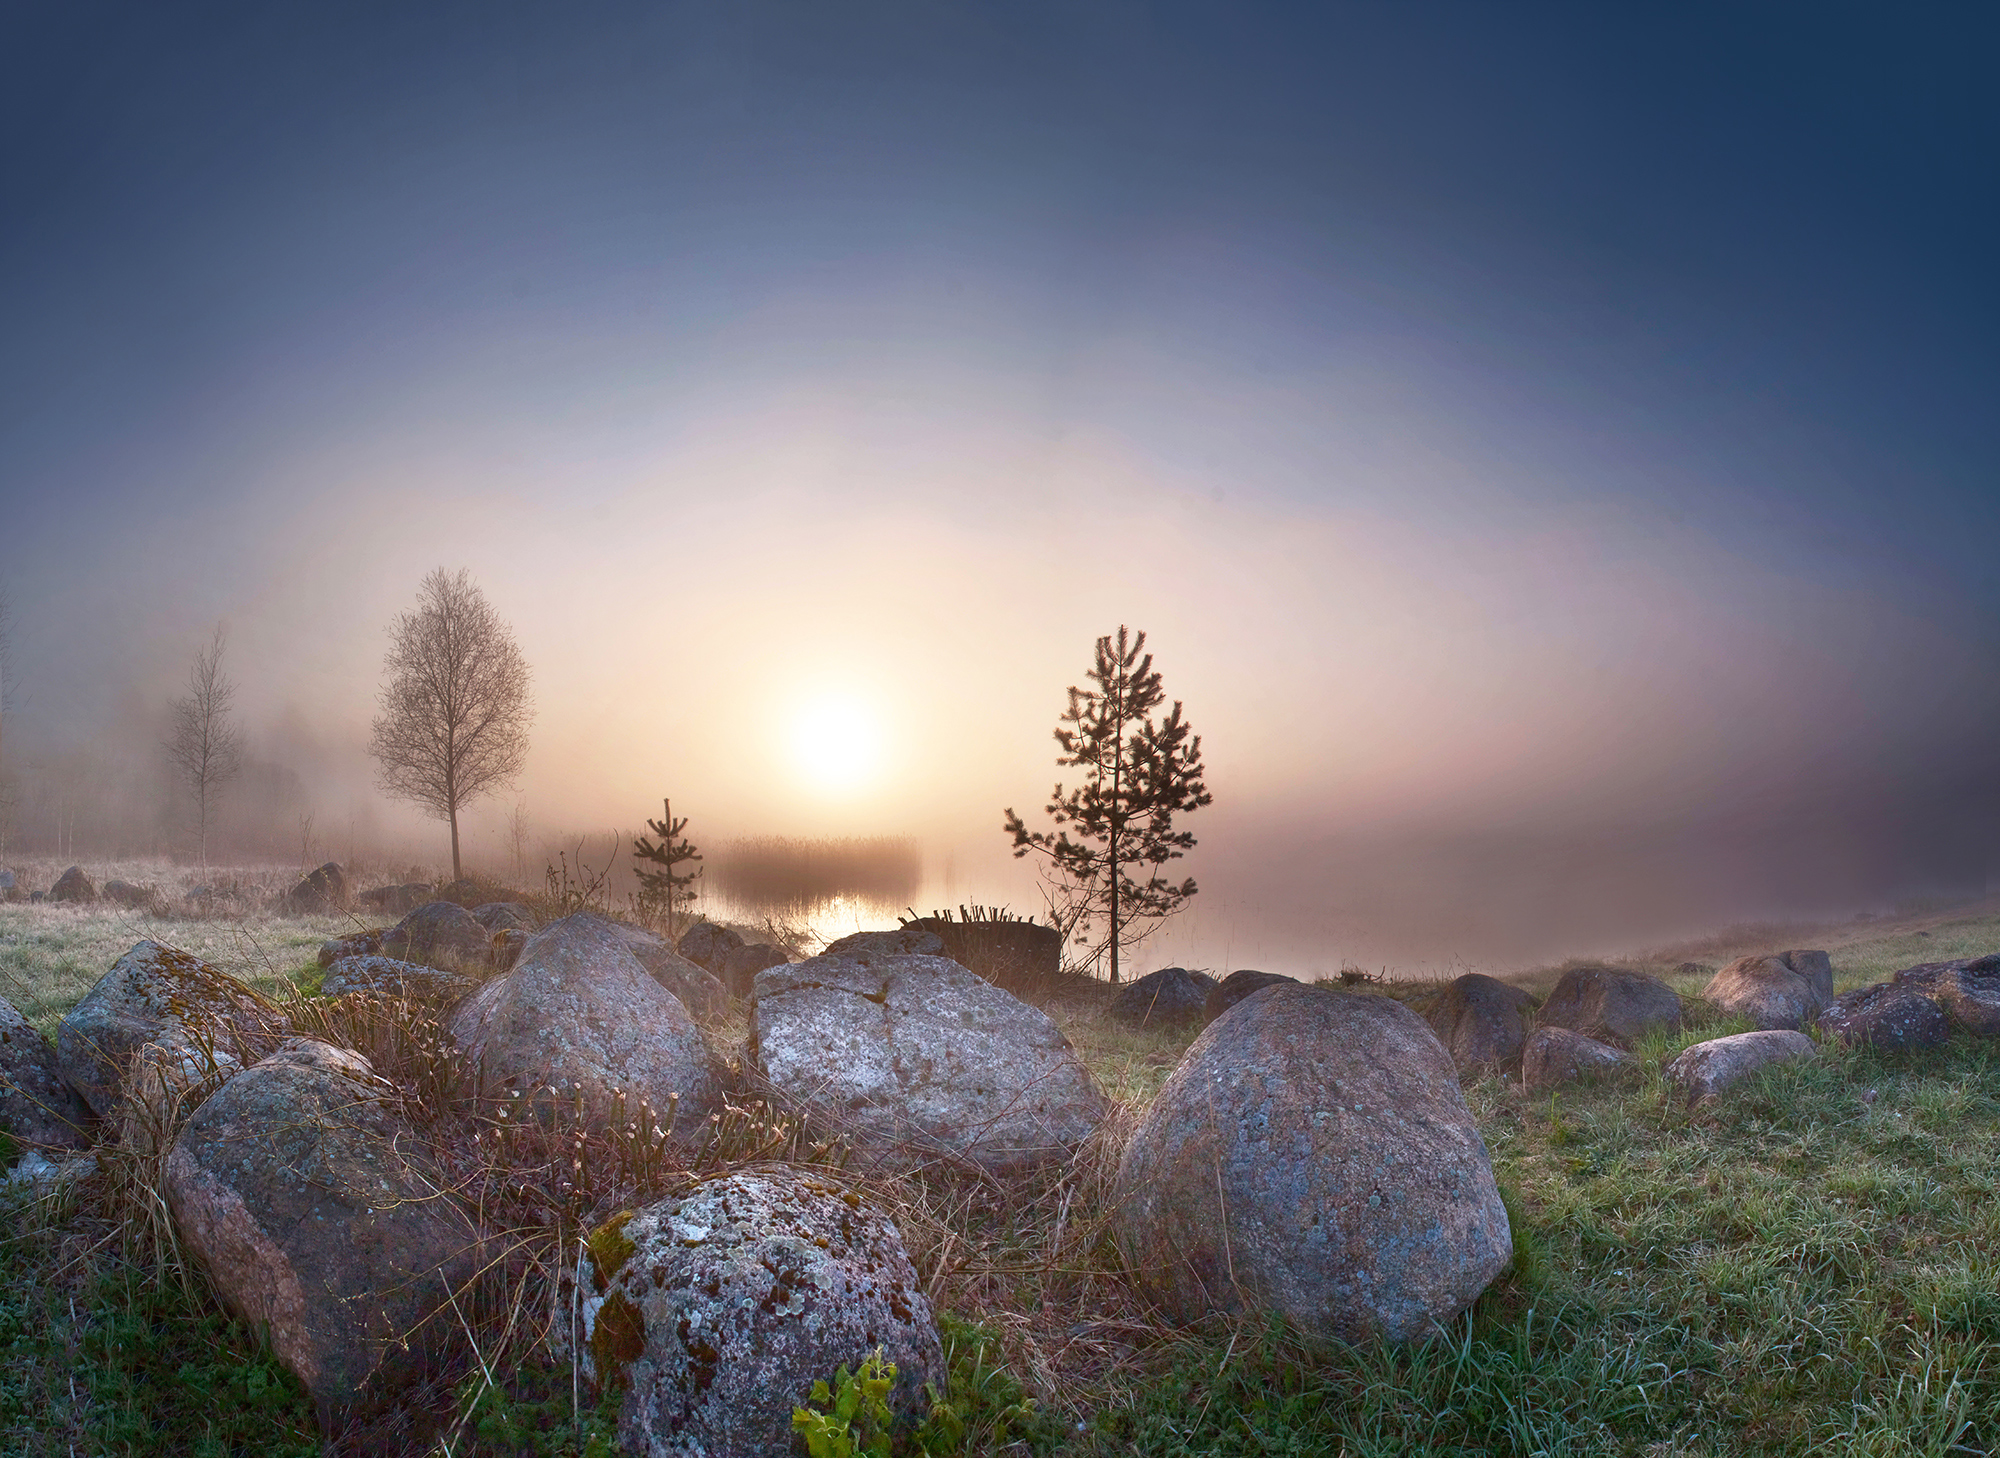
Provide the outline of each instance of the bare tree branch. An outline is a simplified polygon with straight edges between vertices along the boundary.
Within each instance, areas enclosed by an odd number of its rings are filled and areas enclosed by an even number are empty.
[[[529,669],[510,632],[463,568],[452,574],[440,567],[423,579],[416,610],[399,615],[390,628],[391,645],[371,741],[381,789],[451,823],[454,880],[462,879],[458,811],[473,800],[515,781],[524,765],[532,713]]]
[[[172,727],[164,748],[196,805],[199,854],[202,865],[206,868],[206,841],[212,814],[223,788],[241,769],[241,735],[229,719],[236,686],[220,669],[227,639],[219,624],[208,647],[197,654],[190,668],[188,694],[174,703]]]

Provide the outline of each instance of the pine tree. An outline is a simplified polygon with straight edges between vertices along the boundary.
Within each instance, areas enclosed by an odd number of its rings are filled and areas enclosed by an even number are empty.
[[[1068,707],[1053,735],[1061,749],[1057,764],[1081,768],[1084,778],[1073,791],[1057,782],[1046,810],[1057,829],[1032,832],[1010,807],[1003,828],[1012,836],[1015,856],[1042,855],[1055,923],[1073,943],[1090,949],[1082,961],[1090,967],[1107,958],[1111,982],[1120,981],[1120,951],[1139,942],[1198,891],[1192,877],[1174,885],[1162,871],[1197,843],[1191,833],[1173,828],[1173,818],[1213,803],[1202,779],[1201,742],[1184,719],[1180,701],[1156,723],[1153,715],[1166,700],[1142,631],[1131,637],[1122,624],[1115,638],[1099,637],[1089,678],[1095,688],[1068,688]]]
[[[669,937],[678,937],[682,911],[696,900],[695,883],[702,872],[698,869],[677,874],[675,867],[702,859],[691,842],[683,838],[688,818],[673,818],[670,800],[663,800],[664,819],[647,821],[648,828],[658,839],[657,843],[642,836],[634,841],[633,858],[658,866],[658,870],[635,869],[640,885],[638,900],[642,914],[662,916]]]

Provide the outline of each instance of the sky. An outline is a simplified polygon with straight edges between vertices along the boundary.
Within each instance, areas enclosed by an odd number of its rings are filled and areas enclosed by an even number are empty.
[[[1874,909],[1907,895],[2000,885],[2000,408],[2000,21],[1981,6],[766,4],[733,5],[5,6],[0,28],[0,585],[13,606],[15,677],[3,751],[19,808],[53,783],[158,799],[157,723],[218,622],[252,752],[324,826],[440,837],[376,792],[365,747],[390,623],[433,567],[469,568],[536,672],[534,749],[519,789],[475,811],[471,844],[493,857],[517,801],[544,831],[632,826],[669,793],[698,835],[918,835],[940,896],[1034,907],[1034,882],[1006,855],[1001,810],[1038,811],[1058,773],[1050,733],[1100,634],[1139,627],[1203,742],[1215,804],[1188,821],[1201,897],[1146,955],[1197,965],[1487,967],[1632,947],[1748,917]]]

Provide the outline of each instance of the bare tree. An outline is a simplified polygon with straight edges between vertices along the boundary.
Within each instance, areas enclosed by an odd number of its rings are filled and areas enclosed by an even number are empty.
[[[399,615],[390,628],[391,647],[384,664],[388,680],[380,695],[381,714],[374,720],[371,751],[379,764],[379,782],[386,794],[410,800],[451,825],[453,880],[462,879],[458,811],[473,800],[516,779],[524,763],[531,712],[529,669],[510,632],[463,568],[452,574],[441,567],[423,579],[416,610]]]
[[[184,787],[189,791],[196,809],[199,860],[206,869],[206,842],[210,821],[223,787],[239,773],[241,766],[241,737],[229,719],[236,688],[220,667],[227,640],[219,624],[208,647],[197,653],[189,671],[188,693],[174,703],[172,728],[165,747]]]
[[[4,747],[4,727],[8,710],[16,703],[17,687],[14,671],[11,633],[13,621],[9,601],[4,591],[0,591],[0,747]],[[4,757],[0,757],[0,851],[4,851],[5,839],[12,811],[11,783],[6,774]]]

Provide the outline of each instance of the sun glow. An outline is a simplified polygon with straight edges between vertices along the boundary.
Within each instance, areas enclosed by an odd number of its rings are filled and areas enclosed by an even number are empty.
[[[802,774],[815,788],[827,793],[848,793],[864,787],[875,777],[882,761],[882,737],[879,724],[866,708],[849,698],[823,698],[805,704],[795,719],[792,739],[793,755]]]

